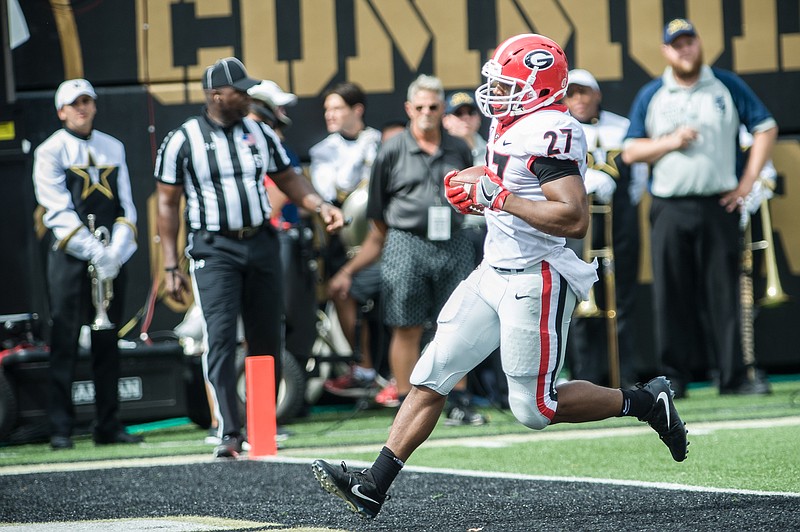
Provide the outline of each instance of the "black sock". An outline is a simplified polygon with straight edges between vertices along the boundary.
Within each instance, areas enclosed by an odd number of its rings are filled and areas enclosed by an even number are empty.
[[[621,390],[623,395],[623,403],[621,411],[617,417],[628,416],[633,416],[641,418],[648,414],[652,408],[654,403],[654,399],[651,394],[639,388],[634,389]]]
[[[373,479],[380,494],[385,495],[394,480],[401,470],[404,465],[403,461],[396,457],[389,448],[384,446],[376,460],[370,469]]]

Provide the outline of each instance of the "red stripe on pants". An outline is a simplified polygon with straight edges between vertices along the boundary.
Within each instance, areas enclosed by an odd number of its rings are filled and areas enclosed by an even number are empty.
[[[551,341],[549,327],[549,322],[551,313],[552,283],[552,276],[548,262],[541,262],[541,273],[543,286],[541,299],[540,336],[540,363],[536,394],[537,407],[541,414],[552,420],[556,412],[548,407],[545,402],[545,398],[547,394],[546,385],[546,379],[549,374],[550,368]]]

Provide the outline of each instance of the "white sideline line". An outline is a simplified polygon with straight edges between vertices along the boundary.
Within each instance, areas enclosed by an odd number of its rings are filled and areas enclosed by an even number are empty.
[[[262,530],[290,530],[277,523],[247,521],[225,518],[187,515],[189,516],[175,516],[90,520],[26,523],[0,523],[0,531],[5,532],[104,532],[111,530],[130,532],[150,532],[154,531],[169,532],[225,532],[257,529]]]
[[[419,472],[437,473],[484,478],[498,478],[543,481],[603,484],[673,490],[699,492],[800,498],[800,493],[764,491],[709,487],[669,483],[583,477],[562,477],[518,474],[512,473],[459,470],[418,466],[405,466],[403,470]],[[650,433],[652,429],[646,426],[543,432],[479,437],[475,438],[441,439],[425,441],[423,447],[467,446],[472,447],[499,447],[511,444],[535,441],[558,441],[626,436]],[[691,434],[709,434],[717,430],[760,429],[800,425],[800,415],[782,418],[692,423],[687,425]],[[326,449],[324,454],[328,455],[340,452],[366,452],[375,451],[378,446],[344,446]],[[307,459],[303,458],[294,459],[285,456],[264,458],[265,461],[279,461],[291,463],[307,463]],[[292,452],[296,456],[302,455],[318,457],[323,454],[318,448],[315,455],[314,450],[303,449]],[[370,467],[372,462],[348,461],[354,467]]]
[[[612,479],[593,478],[589,477],[563,477],[530,475],[496,472],[489,473],[480,471],[452,470],[441,468],[419,467],[407,467],[411,471],[450,474],[456,476],[467,476],[483,478],[495,478],[559,482],[605,484],[680,491],[720,493],[747,495],[795,497],[800,498],[800,493],[784,492],[773,492],[724,488],[718,488],[670,483]]]
[[[460,470],[419,466],[406,466],[404,470],[425,473],[439,473],[459,476],[561,482],[605,484],[660,489],[699,492],[800,498],[800,493],[747,490],[698,486],[669,483],[583,477],[561,477],[517,474],[513,473]],[[523,443],[533,441],[557,441],[614,437],[621,437],[652,432],[648,426],[570,430],[451,439],[431,440],[424,443],[423,447],[466,446],[503,446],[514,443]],[[202,454],[63,463],[53,463],[0,467],[0,476],[39,473],[109,469],[125,467],[155,467],[169,465],[181,465],[216,462],[209,452]],[[716,430],[759,429],[800,425],[800,415],[781,418],[693,423],[689,425],[690,434],[707,434]],[[368,452],[377,450],[377,445],[363,446],[343,446],[320,449],[281,450],[277,456],[253,458],[258,461],[295,464],[308,464],[308,456],[330,456],[340,452]],[[372,462],[348,461],[350,465],[357,467],[370,467]]]
[[[464,446],[462,447],[483,447],[496,448],[513,444],[537,441],[560,441],[594,439],[614,437],[625,437],[652,433],[652,429],[643,424],[638,426],[595,429],[585,429],[550,431],[531,431],[526,433],[428,440],[422,446],[426,448]],[[687,425],[689,436],[713,433],[717,430],[760,429],[800,425],[800,415],[783,418],[691,423]],[[324,451],[347,452],[370,452],[376,450],[376,445],[359,445],[355,446],[341,446],[331,447]],[[282,454],[297,456],[316,456],[320,454],[320,449],[285,450]]]
[[[83,471],[129,467],[147,467],[175,465],[182,465],[214,462],[215,458],[209,453],[175,456],[147,457],[131,459],[123,459],[73,462],[61,463],[49,463],[0,467],[0,476],[58,472]]]
[[[402,470],[421,473],[434,473],[465,477],[486,478],[556,482],[603,484],[681,491],[736,494],[744,495],[773,496],[800,498],[800,493],[763,491],[728,488],[719,488],[671,483],[598,478],[592,477],[567,477],[532,475],[502,472],[493,472],[440,468],[421,466],[405,466]],[[267,462],[302,464],[309,464],[307,459],[283,457],[267,457],[258,459]],[[369,461],[347,461],[348,465],[357,468],[369,467],[373,464]]]

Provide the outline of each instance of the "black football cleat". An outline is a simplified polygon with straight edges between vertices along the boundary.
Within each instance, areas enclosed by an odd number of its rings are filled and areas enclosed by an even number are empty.
[[[674,393],[670,386],[670,382],[662,375],[651,380],[644,385],[639,385],[639,387],[653,396],[655,402],[651,410],[638,420],[648,423],[658,434],[660,438],[669,449],[674,460],[680,462],[686,459],[688,445],[686,428],[675,407],[673,399]]]
[[[348,470],[345,462],[341,462],[341,468],[336,467],[322,460],[317,460],[312,463],[312,471],[323,489],[330,493],[339,497],[345,501],[350,509],[361,517],[371,519],[376,517],[388,495],[381,495],[368,473],[368,468],[358,472]]]

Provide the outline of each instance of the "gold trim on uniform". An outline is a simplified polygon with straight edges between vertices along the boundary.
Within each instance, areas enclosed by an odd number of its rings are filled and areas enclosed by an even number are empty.
[[[616,156],[620,154],[621,150],[608,150],[606,156],[607,162],[596,161],[592,153],[590,151],[587,155],[587,166],[590,168],[601,171],[606,173],[616,180],[620,178],[620,173],[616,163]]]
[[[75,165],[68,169],[84,180],[81,199],[85,199],[96,190],[104,195],[109,199],[113,199],[114,196],[107,178],[113,171],[117,169],[117,166],[102,166],[96,165],[92,156],[91,152],[88,153],[88,165],[81,167]]]
[[[138,241],[138,231],[136,226],[127,219],[123,217],[119,217],[117,218],[116,218],[114,223],[121,223],[130,227],[133,232],[134,237],[134,241]]]
[[[37,205],[35,209],[33,214],[34,228],[35,235],[38,240],[42,240],[46,234],[48,230],[44,223],[43,218],[47,210],[41,205]]]
[[[64,250],[67,244],[72,237],[85,226],[83,225],[79,225],[72,231],[63,239],[57,242],[56,249],[60,250]]]

